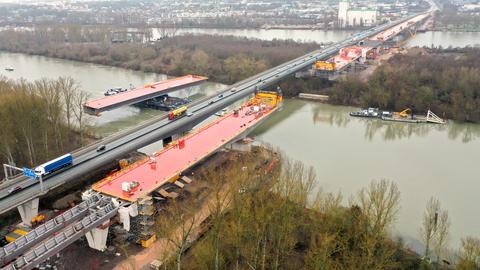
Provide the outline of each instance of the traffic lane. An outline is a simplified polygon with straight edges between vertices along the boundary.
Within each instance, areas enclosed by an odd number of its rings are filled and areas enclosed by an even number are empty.
[[[310,61],[305,60],[305,56],[303,57],[297,58],[297,61],[293,60],[294,61],[293,63],[289,62],[285,63],[285,65],[281,65],[281,67],[291,65],[291,72],[286,73],[288,74],[292,74],[302,69],[306,66],[312,63],[319,58],[331,56],[329,55],[332,53],[337,51],[334,48],[330,47],[325,50],[318,50],[315,52],[320,52],[315,58],[310,60]],[[219,103],[217,104],[222,104],[221,106],[214,106],[213,113],[217,111],[222,109],[222,106],[226,107],[230,104]],[[270,76],[275,76],[275,69],[279,69],[276,67],[269,70],[271,72],[267,73],[266,74]],[[342,45],[340,46],[346,46],[349,45],[345,43],[352,43],[352,38],[341,43]],[[281,78],[275,79],[277,78],[275,78],[270,81],[266,81],[265,84],[270,84],[275,82],[281,79]],[[251,94],[252,90],[253,89],[248,89],[251,91],[245,91],[245,89],[241,90],[243,91],[235,92],[240,94],[243,92],[248,92],[245,96]],[[247,82],[247,83],[251,82],[258,78],[259,77],[253,77],[256,79],[248,81]],[[260,82],[265,80],[265,78],[261,77],[260,78]],[[187,123],[187,125],[185,126],[190,126],[194,123]],[[380,28],[380,29],[384,29],[387,27],[382,27],[384,28]],[[338,44],[335,48],[339,48]],[[260,85],[256,84],[254,84],[258,87]],[[80,166],[84,164],[80,164],[76,166]],[[312,54],[308,54],[307,57],[308,57]],[[112,152],[113,152],[117,149],[113,149]],[[123,150],[119,148],[120,152]],[[227,90],[224,91],[228,91],[228,88]],[[237,100],[236,98],[235,101]],[[221,107],[219,108],[216,107]],[[52,183],[53,185],[53,180]]]

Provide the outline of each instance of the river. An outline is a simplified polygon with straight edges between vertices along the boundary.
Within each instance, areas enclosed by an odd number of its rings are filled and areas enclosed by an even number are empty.
[[[328,105],[297,100],[286,100],[282,111],[275,114],[255,131],[256,138],[279,148],[292,158],[315,168],[319,179],[319,186],[326,191],[341,191],[347,198],[369,183],[373,179],[387,179],[395,181],[398,185],[402,194],[401,210],[395,230],[408,239],[417,239],[421,217],[427,200],[432,196],[437,197],[448,211],[452,220],[451,233],[451,245],[458,248],[460,238],[469,235],[480,236],[480,218],[477,199],[480,182],[479,152],[480,148],[480,125],[455,123],[451,122],[443,126],[384,122],[350,118],[347,113],[357,108]],[[72,77],[81,84],[81,88],[87,91],[94,97],[101,97],[105,89],[116,86],[141,85],[166,78],[166,76],[92,64],[35,56],[0,52],[0,74],[13,79],[24,78],[28,80],[66,76]],[[141,109],[134,107],[124,107],[94,118],[95,130],[100,135],[105,135],[134,125],[159,113],[158,111]],[[190,96],[194,99],[213,94],[225,88],[225,85],[209,82],[195,88]],[[8,72],[2,68],[6,66],[14,66],[16,71]],[[415,240],[410,241],[418,246]],[[184,92],[178,95],[185,96]]]
[[[103,93],[108,89],[114,87],[122,87],[127,88],[131,85],[136,86],[142,86],[145,84],[166,79],[166,75],[136,71],[113,67],[51,58],[41,56],[37,56],[0,52],[0,74],[9,78],[16,79],[24,78],[28,80],[35,80],[43,78],[57,78],[61,76],[71,77],[80,83],[81,88],[90,94],[91,98],[95,98],[104,97]],[[102,113],[102,117],[92,117],[92,121],[96,128],[97,135],[104,136],[110,134],[126,127],[134,125],[139,122],[150,118],[159,113],[159,111],[148,109],[140,109],[136,107],[130,106],[118,109]],[[188,97],[193,100],[213,94],[225,88],[225,85],[215,83],[207,82],[199,86],[192,87],[191,91],[181,91],[171,95],[173,96]],[[16,67],[14,72],[5,71],[3,67]]]
[[[278,39],[283,40],[291,39],[295,41],[304,42],[315,42],[319,43],[336,42],[343,40],[355,32],[346,30],[304,30],[282,29],[214,29],[192,28],[183,28],[177,30],[176,35],[195,34],[193,35],[204,34],[231,36],[252,38],[266,40]],[[432,32],[418,33],[405,44],[409,47],[418,46],[432,46],[453,47],[476,46],[480,46],[480,32],[450,32],[430,31]],[[158,38],[159,34],[158,29],[153,29],[153,38]]]
[[[350,196],[369,184],[371,180],[385,179],[395,181],[401,192],[401,208],[395,230],[396,234],[402,235],[416,250],[420,246],[417,241],[423,213],[427,200],[433,196],[439,199],[443,207],[448,210],[451,220],[451,247],[458,247],[460,238],[470,235],[480,236],[480,217],[478,209],[478,192],[480,185],[479,153],[480,149],[480,125],[450,122],[446,125],[395,123],[368,119],[349,117],[348,112],[359,109],[345,106],[335,106],[299,100],[286,100],[283,109],[269,119],[253,133],[257,141],[265,142],[281,149],[286,155],[294,160],[300,160],[308,166],[313,166],[317,174],[320,187],[326,191],[343,193],[346,203]]]

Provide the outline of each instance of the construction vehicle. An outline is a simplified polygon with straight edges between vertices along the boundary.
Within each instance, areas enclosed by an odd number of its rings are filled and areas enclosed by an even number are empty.
[[[407,118],[412,112],[410,108],[407,108],[397,114],[399,115],[399,116],[403,118]]]
[[[31,219],[31,222],[32,226],[35,226],[40,224],[44,222],[46,217],[44,214],[40,214],[36,216]]]
[[[169,112],[168,116],[169,120],[173,120],[178,117],[181,116],[186,113],[186,112],[188,108],[187,106],[182,106],[178,108]]]

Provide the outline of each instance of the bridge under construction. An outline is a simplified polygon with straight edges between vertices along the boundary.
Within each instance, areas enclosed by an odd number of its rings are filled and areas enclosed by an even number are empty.
[[[40,226],[0,249],[0,257],[4,265],[2,270],[13,269],[31,269],[84,235],[93,249],[105,250],[111,217],[117,216],[126,231],[130,230],[130,225],[143,233],[137,237],[140,242],[152,241],[152,235],[148,233],[152,223],[152,201],[156,198],[168,199],[176,195],[168,189],[172,184],[180,188],[192,180],[181,175],[182,171],[210,155],[221,148],[244,136],[268,117],[276,110],[281,101],[281,93],[261,91],[282,79],[310,67],[318,61],[324,61],[337,54],[344,48],[354,46],[367,39],[377,39],[382,42],[391,38],[396,34],[423,21],[430,15],[430,11],[366,30],[330,47],[307,54],[233,85],[219,95],[195,102],[178,117],[168,118],[166,114],[125,133],[108,138],[75,153],[72,166],[46,177],[42,187],[37,183],[32,184],[32,180],[21,177],[14,179],[15,183],[31,182],[14,195],[5,191],[12,186],[13,181],[0,187],[0,212],[5,212],[15,207],[19,208],[25,223],[38,214],[38,199],[41,195],[115,159],[125,154],[157,141],[177,136],[178,138],[163,150],[97,183],[83,196],[84,202]],[[215,113],[254,93],[252,100],[195,131],[191,130]],[[205,81],[199,77],[190,79],[195,83]],[[104,145],[105,151],[97,151],[98,145]]]

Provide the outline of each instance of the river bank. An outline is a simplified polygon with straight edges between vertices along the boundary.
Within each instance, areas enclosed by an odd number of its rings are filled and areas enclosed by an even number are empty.
[[[475,74],[480,73],[480,66],[476,60],[480,57],[480,49],[459,49],[455,50],[425,49],[412,48],[407,51],[397,54],[381,65],[365,80],[356,76],[350,76],[343,80],[339,80],[331,89],[327,90],[333,104],[349,105],[380,108],[386,110],[401,111],[408,107],[418,113],[424,113],[430,110],[444,118],[476,123],[480,123],[480,101],[478,87],[480,80]]]
[[[0,50],[18,53],[23,53],[119,67],[135,70],[158,73],[174,76],[181,76],[189,73],[208,77],[213,81],[230,84],[234,83],[317,49],[319,45],[314,43],[297,43],[293,41],[269,41],[248,39],[237,37],[213,36],[204,35],[200,36],[177,36],[146,44],[141,42],[131,43],[112,43],[101,40],[87,41],[87,36],[79,38],[77,42],[66,41],[68,30],[54,28],[46,30],[36,30],[29,32],[6,31],[0,32]]]
[[[341,191],[347,198],[369,183],[373,179],[388,179],[396,182],[402,194],[401,208],[394,234],[403,236],[413,248],[419,247],[418,224],[410,221],[415,220],[420,221],[424,206],[430,196],[436,196],[449,211],[452,221],[450,242],[452,248],[457,249],[460,244],[460,238],[466,235],[479,236],[476,225],[480,222],[477,216],[470,214],[476,211],[476,192],[479,188],[477,179],[480,172],[475,162],[478,158],[476,149],[480,149],[480,125],[452,122],[446,125],[415,125],[403,123],[392,123],[350,118],[347,113],[360,109],[355,107],[337,106],[297,100],[285,100],[283,110],[275,114],[253,133],[257,140],[277,147],[293,159],[302,161],[308,166],[313,166],[319,179],[318,187],[330,192]],[[165,75],[130,70],[87,63],[21,54],[0,53],[0,63],[17,67],[14,72],[8,72],[1,69],[0,74],[15,79],[35,80],[43,77],[54,78],[61,76],[70,76],[81,84],[81,88],[91,93],[92,97],[101,97],[105,89],[117,86],[140,85],[165,78]],[[123,129],[135,126],[141,121],[158,115],[158,111],[127,106],[104,114],[99,118],[92,118],[95,133],[104,136]],[[226,87],[226,85],[210,82],[193,88],[194,95],[203,96],[213,95]],[[146,147],[145,154],[158,150],[159,146]],[[187,92],[178,94],[186,96]]]
[[[295,30],[273,29],[224,29],[214,28],[210,29],[200,28],[181,28],[176,31],[176,35],[212,35],[229,36],[251,38],[265,40],[272,40],[276,39],[283,40],[290,40],[303,43],[313,42],[321,44],[321,43],[338,42],[345,39],[358,31],[346,30]],[[418,33],[415,36],[408,40],[405,46],[409,47],[413,47],[417,46],[421,47],[425,46],[430,47],[460,47],[480,45],[480,32],[474,32],[426,31],[428,32]],[[160,38],[159,32],[153,29],[153,38]]]

